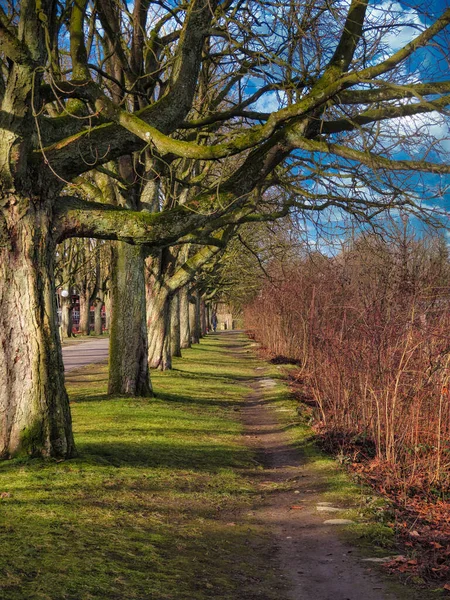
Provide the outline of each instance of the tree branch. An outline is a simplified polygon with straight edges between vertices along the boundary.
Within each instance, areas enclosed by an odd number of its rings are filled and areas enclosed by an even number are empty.
[[[450,105],[450,94],[433,101],[425,101],[414,104],[394,106],[386,106],[377,110],[369,110],[354,116],[333,121],[324,121],[320,126],[321,133],[335,133],[354,130],[364,125],[391,119],[417,115],[431,112],[435,110],[439,111]]]
[[[57,203],[55,211],[55,225],[53,234],[58,243],[70,237],[90,237],[99,239],[118,240],[137,245],[145,244],[151,247],[161,247],[173,245],[178,239],[192,231],[212,221],[217,221],[217,228],[223,226],[220,220],[220,213],[210,214],[197,213],[182,206],[166,211],[155,213],[139,212],[96,202],[88,202],[72,196],[62,196]]]
[[[358,43],[362,34],[363,25],[368,4],[368,0],[353,0],[351,2],[342,34],[335,52],[326,70],[327,71],[337,68],[341,73],[347,71],[352,60]]]
[[[309,151],[336,155],[346,159],[364,164],[374,170],[383,169],[394,171],[416,171],[433,173],[438,174],[446,174],[450,173],[450,165],[444,164],[432,163],[425,161],[401,160],[395,160],[386,158],[368,151],[360,151],[352,148],[317,140],[311,140],[290,134],[289,140],[293,147]]]

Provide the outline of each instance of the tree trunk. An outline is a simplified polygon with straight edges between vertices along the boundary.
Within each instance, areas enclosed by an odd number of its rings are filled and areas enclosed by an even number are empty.
[[[61,329],[63,338],[67,338],[72,337],[73,321],[73,305],[72,301],[70,297],[67,298],[61,297]]]
[[[79,329],[79,333],[83,335],[90,335],[90,296],[89,292],[80,292],[79,297],[80,312]]]
[[[104,304],[103,300],[98,296],[95,302],[94,323],[94,332],[96,336],[102,335],[103,331],[102,322],[102,309]]]
[[[148,367],[148,353],[146,323],[146,302],[145,295],[144,262],[142,251],[139,247],[129,245],[118,241],[114,246],[112,253],[111,306],[109,359],[109,376],[108,393],[113,394],[119,394],[135,396],[152,396],[152,391]]]
[[[196,344],[200,342],[199,327],[198,329],[197,320],[196,299],[194,295],[189,303],[189,320],[191,335],[191,343]]]
[[[212,328],[211,325],[211,307],[209,303],[207,303],[206,306],[206,325],[208,332],[210,332]]]
[[[202,298],[200,301],[200,319],[201,331],[202,337],[206,336],[207,332],[207,326],[206,309],[205,302]]]
[[[180,289],[179,294],[179,303],[180,325],[180,345],[181,349],[185,349],[191,347],[191,338],[189,316],[189,297],[188,286],[185,286]]]
[[[172,298],[171,305],[170,313],[171,351],[172,356],[178,357],[182,356],[181,350],[180,329],[180,308],[179,293],[175,293]]]
[[[147,301],[147,320],[149,351],[149,364],[151,368],[166,370],[172,368],[171,362],[170,345],[170,307],[171,299],[164,287],[154,286],[148,286],[152,288],[148,290]]]
[[[54,246],[51,239],[49,223],[46,213],[35,211],[35,203],[27,200],[25,204],[27,214],[17,209],[17,218],[8,221],[9,240],[2,244],[0,240],[0,458],[7,458],[18,455],[47,456],[66,458],[74,455],[75,451],[68,398],[65,389],[62,356],[57,321],[56,291],[53,274],[53,260]]]
[[[194,297],[195,299],[195,306],[194,321],[195,335],[199,342],[202,336],[201,317],[201,303],[199,291],[195,291]]]
[[[162,370],[168,370],[172,369],[172,358],[171,337],[170,332],[171,310],[171,303],[169,300],[169,314],[167,326],[166,333],[162,350],[162,358],[160,368]]]
[[[109,291],[108,291],[105,296],[104,302],[105,306],[105,330],[109,332],[110,331],[111,315],[111,295]]]

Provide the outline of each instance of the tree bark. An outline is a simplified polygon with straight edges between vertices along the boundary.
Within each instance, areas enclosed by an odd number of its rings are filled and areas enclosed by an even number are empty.
[[[139,247],[132,246],[122,242],[117,242],[114,246],[112,253],[111,306],[109,360],[109,376],[108,393],[113,394],[120,394],[134,396],[152,396],[152,391],[148,367],[148,353],[146,323],[146,306],[145,295],[144,262],[142,251]]]
[[[35,202],[27,200],[21,202],[22,208],[14,219],[10,214],[8,220],[9,240],[4,243],[0,235],[0,458],[6,458],[23,455],[67,458],[75,454],[68,397],[65,388],[62,355],[57,323],[56,292],[53,271],[54,244],[51,239],[49,221],[44,209],[37,211]]]
[[[170,316],[170,324],[171,346],[171,352],[172,356],[178,357],[182,356],[181,350],[180,327],[180,303],[179,294],[178,292],[173,295],[171,303]]]
[[[170,299],[168,303],[169,305],[169,313],[167,325],[166,333],[162,350],[162,359],[160,369],[163,370],[168,370],[172,369],[172,360],[171,337],[170,332],[171,310],[171,302]]]
[[[207,303],[206,306],[206,325],[208,332],[210,332],[212,328],[211,325],[211,307],[209,303]]]
[[[202,337],[206,336],[207,332],[207,323],[206,308],[204,299],[200,299],[200,317],[201,333]]]
[[[200,338],[197,317],[197,305],[195,294],[191,299],[189,303],[189,320],[191,335],[191,343],[196,344],[200,342]]]
[[[189,317],[189,295],[188,286],[186,285],[180,289],[179,294],[179,303],[180,325],[180,345],[181,349],[185,349],[191,347],[191,337]]]
[[[72,337],[73,321],[73,305],[71,297],[65,298],[60,295],[61,307],[61,329],[63,338],[67,338]]]
[[[110,332],[111,312],[111,295],[109,291],[108,291],[105,296],[104,305],[105,303],[105,327],[106,331]]]
[[[154,287],[149,284],[147,298],[147,323],[149,347],[149,364],[151,368],[162,370],[172,369],[170,347],[170,306],[171,300],[169,295],[165,289],[158,286]]]
[[[202,337],[201,314],[201,301],[199,292],[196,290],[194,295],[195,299],[195,306],[194,323],[196,339],[200,340],[203,336]]]
[[[79,325],[79,333],[83,335],[90,335],[90,295],[89,291],[85,292],[80,290],[79,297],[80,316]]]

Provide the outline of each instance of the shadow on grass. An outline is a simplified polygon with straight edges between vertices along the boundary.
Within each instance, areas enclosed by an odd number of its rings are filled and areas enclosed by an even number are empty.
[[[70,403],[89,403],[107,401],[111,401],[111,396],[105,393],[103,394],[91,395],[86,389],[86,392],[74,393],[70,393]]]
[[[210,372],[196,371],[192,371],[184,369],[178,369],[176,368],[171,370],[177,377],[193,379],[212,380],[218,380],[225,381],[230,383],[235,382],[250,383],[254,382],[258,379],[258,375],[253,376],[241,375],[231,372],[225,372],[222,374],[215,374]]]
[[[79,441],[77,445],[78,457],[63,463],[74,468],[78,465],[82,468],[88,465],[102,467],[112,466],[125,468],[129,467],[147,469],[178,469],[190,471],[203,471],[210,474],[222,469],[241,468],[249,468],[252,463],[247,450],[223,444],[198,444],[180,443],[175,440],[166,441],[160,438],[153,441],[146,440],[126,441],[109,438],[108,441]],[[39,459],[14,459],[0,464],[0,473],[19,471],[24,467],[38,470],[47,468],[50,462]],[[92,437],[98,437],[98,432],[94,431]]]
[[[249,456],[247,451],[235,447],[216,444],[181,444],[174,441],[166,441],[160,439],[153,441],[132,441],[128,442],[113,440],[106,442],[87,442],[78,444],[78,449],[81,455],[91,455],[99,458],[102,462],[106,461],[113,466],[128,466],[146,468],[160,468],[214,471],[218,469],[248,466]]]
[[[246,404],[245,401],[241,401],[230,399],[230,400],[208,396],[204,398],[200,397],[198,393],[196,396],[189,396],[185,394],[175,394],[175,393],[158,390],[157,389],[156,398],[170,403],[176,403],[189,405],[193,407],[204,406],[228,408],[232,407],[239,408],[243,407]]]
[[[86,524],[80,523],[76,526],[60,521],[57,528],[52,528],[44,519],[34,516],[31,521],[34,530],[53,537],[52,548],[41,552],[30,549],[30,541],[6,555],[3,561],[5,576],[0,583],[0,597],[10,600],[25,600],[41,598],[73,600],[88,598],[103,600],[122,600],[126,598],[164,600],[175,598],[197,600],[239,598],[247,600],[278,600],[287,596],[285,586],[273,564],[273,546],[264,532],[253,527],[231,526],[214,519],[203,520],[201,531],[193,537],[181,537],[176,529],[179,519],[176,512],[171,512],[172,525],[154,524],[150,518],[147,526],[141,525],[139,529],[113,519]],[[103,506],[99,505],[96,514],[102,516]],[[16,558],[19,552],[27,558]],[[42,555],[47,559],[42,567]],[[31,541],[37,544],[37,535]],[[48,562],[53,566],[48,572]]]

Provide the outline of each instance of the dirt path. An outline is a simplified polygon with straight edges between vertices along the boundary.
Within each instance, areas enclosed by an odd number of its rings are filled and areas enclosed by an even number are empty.
[[[255,450],[258,461],[264,468],[254,473],[259,488],[266,491],[263,504],[254,508],[254,519],[273,534],[277,549],[277,558],[282,570],[282,576],[292,591],[283,600],[396,600],[398,597],[389,592],[374,569],[362,561],[355,551],[337,536],[335,529],[344,525],[324,524],[327,520],[339,517],[339,513],[333,514],[320,495],[327,483],[312,468],[298,450],[291,447],[285,425],[280,424],[277,412],[269,407],[264,399],[264,390],[276,384],[264,374],[264,369],[260,367],[255,371],[256,379],[250,385],[252,390],[242,411],[242,415],[246,430],[247,443]],[[249,355],[230,344],[230,348],[244,360]],[[275,490],[282,484],[283,491]],[[230,332],[230,343],[234,334]]]

